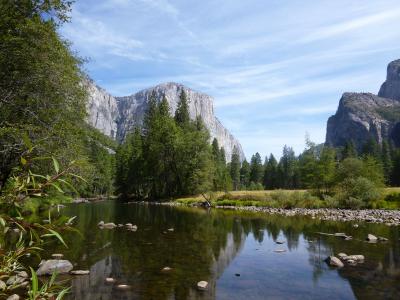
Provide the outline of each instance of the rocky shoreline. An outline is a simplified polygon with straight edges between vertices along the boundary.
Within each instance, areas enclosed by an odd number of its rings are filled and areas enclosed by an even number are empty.
[[[300,208],[285,209],[281,208],[258,207],[254,206],[216,206],[214,208],[256,212],[259,213],[276,214],[286,216],[307,216],[316,219],[331,221],[354,222],[380,223],[389,226],[400,226],[400,210],[394,210],[368,209],[358,210],[327,208],[314,209]],[[164,202],[156,204],[175,206],[185,206],[187,205],[175,202]]]

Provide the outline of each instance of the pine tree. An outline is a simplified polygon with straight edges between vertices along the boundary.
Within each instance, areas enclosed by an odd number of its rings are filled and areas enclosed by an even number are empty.
[[[252,182],[255,184],[262,183],[263,175],[263,167],[260,154],[258,152],[252,156],[250,164],[250,182]]]
[[[382,162],[385,176],[386,180],[389,184],[393,184],[391,182],[391,175],[393,167],[392,150],[392,149],[388,141],[386,139],[382,144]]]
[[[298,169],[297,159],[294,152],[292,148],[285,145],[283,149],[283,153],[278,166],[279,174],[280,187],[290,189],[296,188],[296,176]]]
[[[188,125],[190,121],[190,119],[189,108],[186,94],[184,90],[182,89],[180,96],[180,100],[179,100],[177,108],[175,112],[175,120],[179,126],[184,127]]]
[[[343,150],[342,155],[342,159],[344,159],[348,158],[353,157],[353,158],[358,156],[357,149],[355,144],[353,140],[347,142],[346,143]]]
[[[266,157],[266,162],[264,170],[264,185],[265,189],[274,189],[278,187],[277,184],[277,175],[278,177],[277,169],[277,165],[278,165],[277,161],[272,153],[271,153],[268,160]]]
[[[234,190],[238,190],[240,187],[240,171],[241,167],[240,158],[238,151],[236,147],[234,147],[232,154],[230,166],[230,175],[232,180],[233,188]]]
[[[247,161],[246,159],[242,162],[242,166],[240,172],[241,189],[245,189],[249,187],[250,183],[250,165]]]

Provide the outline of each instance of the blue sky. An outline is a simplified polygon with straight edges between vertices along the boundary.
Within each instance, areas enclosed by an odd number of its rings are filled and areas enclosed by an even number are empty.
[[[61,29],[61,33],[73,43],[73,49],[90,60],[85,67],[90,76],[100,85],[116,96],[129,95],[143,89],[163,82],[172,81],[182,83],[196,90],[204,92],[214,97],[216,114],[222,122],[241,142],[247,157],[258,151],[263,157],[271,152],[279,157],[284,143],[293,147],[297,153],[303,150],[306,132],[317,143],[324,142],[327,118],[335,113],[341,94],[346,91],[369,92],[376,93],[385,78],[387,63],[400,57],[400,0],[287,0],[130,0],[79,0],[73,6],[72,21]]]

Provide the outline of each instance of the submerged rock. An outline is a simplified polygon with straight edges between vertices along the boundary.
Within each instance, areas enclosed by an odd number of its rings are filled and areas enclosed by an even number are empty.
[[[106,229],[112,229],[116,227],[117,227],[117,225],[111,222],[109,223],[104,223],[104,225],[102,227]]]
[[[10,296],[6,299],[9,300],[19,300],[20,298],[20,296],[16,294],[14,294]]]
[[[59,274],[63,274],[68,273],[73,269],[73,266],[70,261],[66,260],[47,260],[39,266],[39,268],[36,272],[38,276],[48,275],[52,275],[55,271]]]
[[[199,290],[203,290],[207,289],[208,285],[208,282],[206,281],[200,281],[197,283],[197,287]]]
[[[364,261],[365,257],[362,255],[348,255],[350,256],[343,257],[343,260],[347,261],[351,260],[355,261],[360,262]]]
[[[344,266],[344,265],[340,259],[334,256],[330,256],[326,259],[326,263],[327,262],[329,266],[336,267],[340,268]]]
[[[338,253],[338,255],[337,256],[341,259],[343,259],[348,256],[347,254],[343,253]]]
[[[108,283],[113,283],[117,280],[116,279],[109,277],[108,277],[104,280]]]
[[[171,268],[167,266],[168,267],[164,267],[162,270],[163,272],[167,272],[172,270],[172,268]]]
[[[367,238],[366,239],[367,241],[372,242],[377,242],[378,238],[375,236],[371,234],[368,234]]]
[[[124,284],[121,284],[117,285],[117,288],[120,289],[128,289],[131,287],[128,285]]]
[[[287,252],[286,251],[286,249],[275,249],[274,252],[279,253]]]
[[[59,259],[63,258],[64,255],[62,254],[57,253],[55,254],[50,255],[55,259]]]

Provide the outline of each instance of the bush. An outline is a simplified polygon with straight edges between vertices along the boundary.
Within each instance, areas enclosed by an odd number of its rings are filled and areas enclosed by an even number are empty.
[[[396,193],[391,193],[387,195],[386,194],[385,201],[390,202],[400,202],[400,193],[398,193],[394,192]]]
[[[378,201],[382,196],[382,190],[375,184],[367,178],[361,177],[355,178],[349,178],[344,180],[338,187],[338,191],[335,197],[340,205],[340,206],[353,209],[357,209],[369,206],[370,207],[374,201]]]

